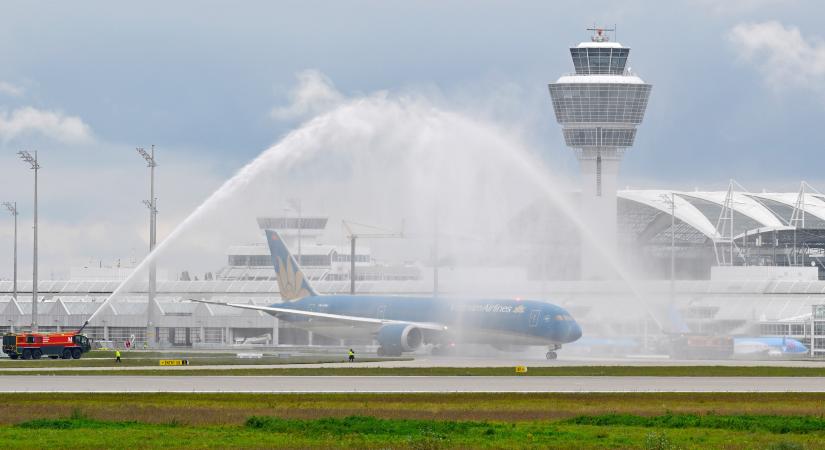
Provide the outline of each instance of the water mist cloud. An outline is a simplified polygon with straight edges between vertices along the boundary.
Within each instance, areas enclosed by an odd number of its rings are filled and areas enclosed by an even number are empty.
[[[429,257],[429,246],[435,221],[441,234],[458,237],[441,240],[441,254],[465,261],[483,261],[510,248],[503,238],[510,220],[542,194],[523,168],[537,165],[523,160],[531,153],[515,134],[491,122],[444,107],[422,95],[407,93],[399,95],[384,92],[350,98],[338,93],[320,72],[303,72],[291,97],[293,102],[279,111],[304,114],[320,108],[329,108],[303,123],[254,159],[218,188],[161,242],[151,257],[164,267],[171,261],[209,249],[191,264],[211,264],[213,271],[222,262],[227,245],[261,241],[254,217],[282,213],[280,208],[292,198],[301,198],[305,212],[316,211],[330,217],[333,225],[341,219],[396,229],[402,221],[409,237],[392,256],[405,260],[422,260]],[[148,262],[144,261],[135,275],[138,279]]]
[[[344,100],[343,94],[336,90],[331,80],[322,73],[316,70],[306,70],[295,74],[299,84],[289,92],[290,105],[273,108],[270,114],[272,118],[279,120],[302,119],[317,115],[341,104]]]

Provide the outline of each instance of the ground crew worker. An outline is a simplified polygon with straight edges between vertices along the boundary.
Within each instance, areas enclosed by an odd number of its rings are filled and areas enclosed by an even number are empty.
[[[348,352],[348,356],[349,362],[354,362],[355,356],[355,352],[350,348]]]
[[[119,350],[116,350],[115,353],[116,361],[117,363],[121,363],[121,354]]]

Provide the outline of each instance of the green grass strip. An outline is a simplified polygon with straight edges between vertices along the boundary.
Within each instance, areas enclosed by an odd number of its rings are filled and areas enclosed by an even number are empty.
[[[806,416],[727,416],[667,415],[647,417],[628,415],[593,415],[553,421],[470,421],[403,419],[384,419],[367,416],[351,416],[339,418],[295,419],[260,416],[249,417],[242,425],[189,425],[179,422],[153,423],[91,419],[76,410],[70,417],[63,419],[35,419],[12,425],[0,425],[0,446],[7,448],[59,447],[64,448],[146,448],[151,447],[176,448],[429,448],[714,448],[756,448],[818,448],[822,446],[823,418]]]
[[[368,416],[350,416],[341,418],[295,419],[265,416],[251,416],[244,424],[246,428],[277,433],[302,433],[316,435],[343,435],[348,434],[371,435],[397,435],[426,434],[442,436],[455,435],[490,435],[509,432],[513,425],[500,422],[402,419],[385,419]],[[680,429],[701,428],[756,432],[807,434],[825,432],[825,418],[812,416],[727,415],[669,414],[648,417],[630,414],[606,414],[602,415],[584,415],[558,421],[554,424],[584,425],[603,427],[634,427]],[[111,421],[91,419],[82,415],[73,414],[72,417],[57,419],[36,419],[19,423],[15,427],[27,429],[49,429],[126,428],[136,426],[176,426],[176,424],[144,424],[134,421]]]
[[[666,428],[704,428],[743,431],[766,431],[772,433],[802,433],[825,432],[825,418],[812,416],[737,415],[727,415],[667,414],[658,416],[646,417],[629,414],[606,414],[604,415],[585,415],[561,421],[564,423],[608,427],[622,426]]]
[[[326,418],[310,420],[290,419],[271,417],[253,416],[246,421],[245,426],[249,428],[281,433],[303,432],[317,435],[322,434],[342,435],[346,434],[375,435],[402,435],[425,434],[444,437],[455,434],[465,435],[472,434],[490,435],[510,427],[500,423],[494,424],[486,422],[468,421],[451,421],[396,419],[382,419],[366,416],[351,416],[343,418]]]
[[[77,418],[75,419],[37,419],[20,423],[16,427],[27,429],[58,429],[62,430],[96,428],[94,429],[109,428],[125,428],[140,425],[137,421],[104,421],[85,418]]]

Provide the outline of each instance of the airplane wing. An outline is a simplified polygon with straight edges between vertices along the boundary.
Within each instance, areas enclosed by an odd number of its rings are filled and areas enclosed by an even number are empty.
[[[191,301],[208,304],[263,311],[276,315],[281,314],[289,314],[335,321],[348,322],[354,324],[371,325],[378,326],[390,324],[405,324],[412,325],[418,328],[436,331],[447,331],[447,326],[438,323],[402,321],[355,316],[342,315],[309,311],[278,307],[231,303],[226,303],[193,299],[188,299]]]

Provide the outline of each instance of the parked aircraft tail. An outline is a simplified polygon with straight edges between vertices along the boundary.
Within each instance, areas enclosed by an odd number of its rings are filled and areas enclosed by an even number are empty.
[[[278,232],[274,230],[265,230],[266,235],[271,254],[272,261],[277,277],[281,297],[285,301],[296,300],[305,297],[318,295],[302,271],[299,265],[288,249]]]

